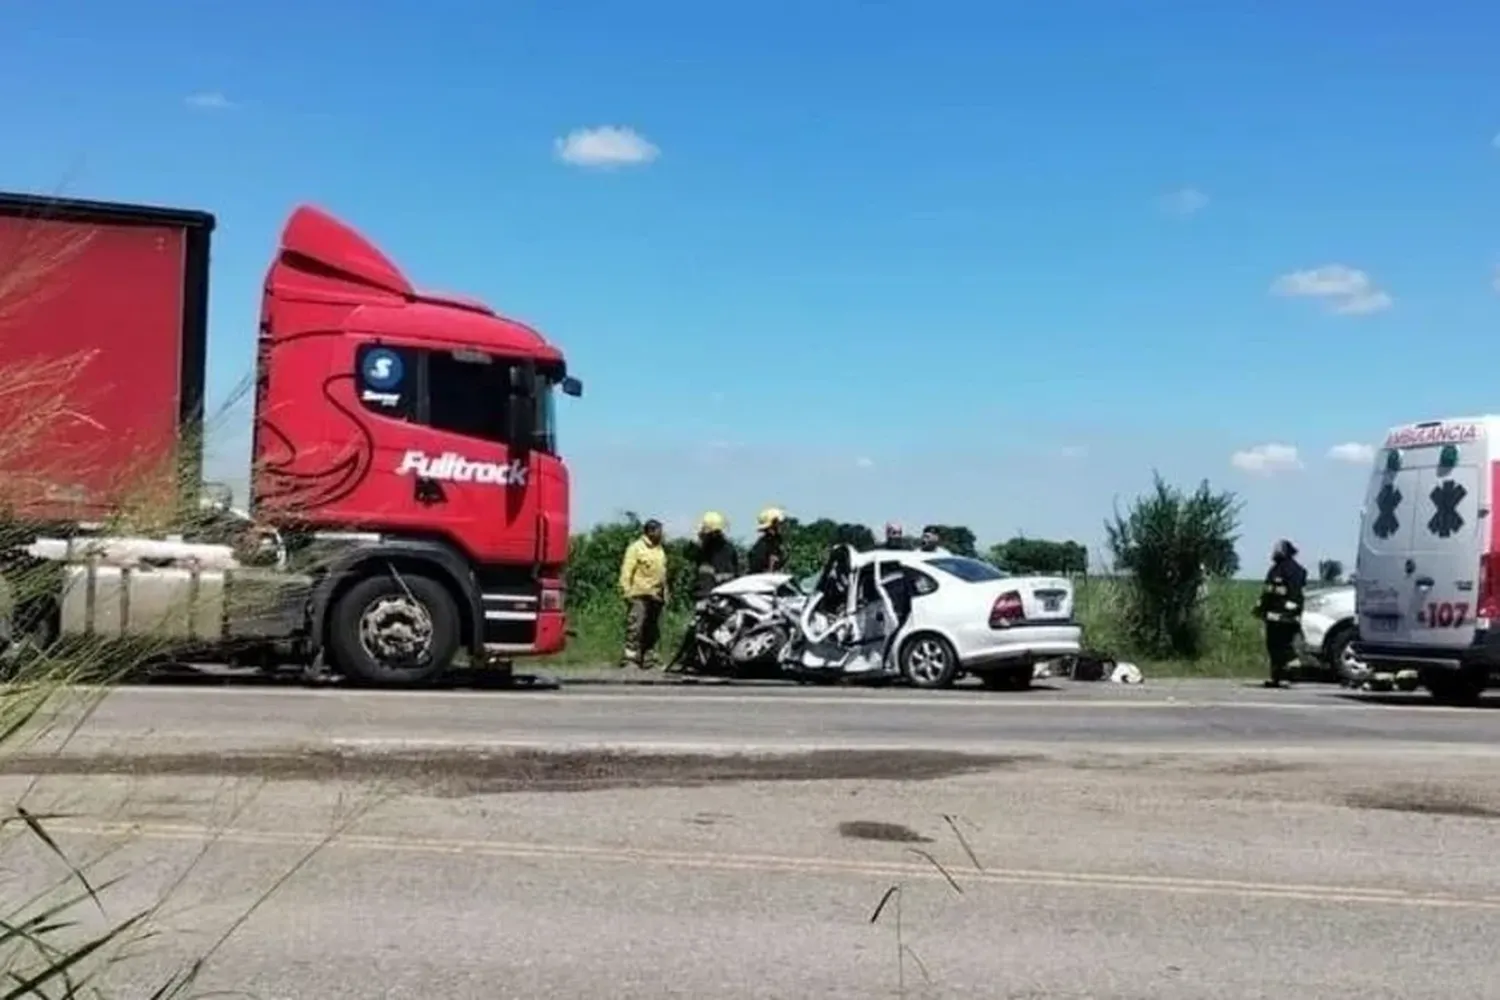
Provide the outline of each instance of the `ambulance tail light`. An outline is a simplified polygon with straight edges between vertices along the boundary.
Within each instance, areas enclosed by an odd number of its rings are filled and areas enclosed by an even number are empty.
[[[1491,622],[1500,618],[1500,552],[1485,552],[1480,559],[1480,578],[1478,584],[1478,596],[1476,610],[1476,617]]]

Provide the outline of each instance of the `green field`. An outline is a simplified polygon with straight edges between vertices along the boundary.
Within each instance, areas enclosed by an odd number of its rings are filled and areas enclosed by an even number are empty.
[[[1084,627],[1088,648],[1136,663],[1150,676],[1258,676],[1266,672],[1261,624],[1251,613],[1261,588],[1257,581],[1235,580],[1211,582],[1202,611],[1208,640],[1204,654],[1194,661],[1162,661],[1140,655],[1132,646],[1119,617],[1120,583],[1110,577],[1088,577],[1075,580],[1077,616]],[[616,662],[624,629],[624,606],[622,601],[600,598],[573,607],[569,623],[576,633],[563,653],[543,661],[550,666],[595,666]],[[685,608],[673,607],[666,611],[661,648],[663,658],[671,656],[689,616]]]

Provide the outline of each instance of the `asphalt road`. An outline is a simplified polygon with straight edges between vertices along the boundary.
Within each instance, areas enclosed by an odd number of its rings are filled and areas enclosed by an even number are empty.
[[[1275,692],[1228,682],[1182,681],[1133,687],[1062,682],[1025,693],[710,687],[685,689],[598,687],[515,693],[448,691],[406,693],[288,687],[134,687],[118,689],[99,705],[72,743],[79,748],[250,750],[310,746],[368,749],[525,746],[619,746],[668,750],[931,749],[978,753],[1030,749],[1111,747],[1195,751],[1316,749],[1487,753],[1500,746],[1500,711],[1438,707],[1423,696],[1350,696],[1325,686]]]
[[[271,891],[213,960],[197,991],[225,989],[274,1000],[585,997],[784,998],[956,997],[1015,998],[1499,998],[1500,783],[1493,778],[1500,712],[1343,699],[1327,691],[1266,692],[1225,685],[1183,683],[1128,689],[1093,684],[1007,695],[772,690],[622,691],[593,689],[531,694],[131,688],[112,693],[70,740],[67,752],[0,760],[0,783],[38,812],[68,813],[50,826],[70,854],[108,850],[93,875],[127,874],[104,898],[113,918],[171,897],[142,956],[109,972],[118,996],[140,996]],[[66,874],[45,846],[12,838],[0,860],[17,887]],[[870,915],[893,886],[902,887],[874,924]]]

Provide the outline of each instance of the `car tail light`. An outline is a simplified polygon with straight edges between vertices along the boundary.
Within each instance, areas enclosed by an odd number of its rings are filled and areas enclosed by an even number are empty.
[[[1015,591],[1009,591],[998,596],[991,607],[989,618],[989,624],[991,628],[999,628],[1008,627],[1018,621],[1024,619],[1025,615],[1021,595]]]
[[[1481,555],[1476,617],[1493,620],[1500,617],[1500,553],[1488,552]]]
[[[545,588],[541,590],[539,606],[542,612],[559,612],[563,610],[563,590],[554,588]]]

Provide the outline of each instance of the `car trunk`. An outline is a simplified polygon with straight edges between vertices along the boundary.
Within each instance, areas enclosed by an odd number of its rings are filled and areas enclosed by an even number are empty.
[[[991,602],[1009,593],[1018,594],[1021,600],[1025,622],[1066,622],[1072,620],[1074,613],[1074,589],[1071,583],[1064,578],[1042,577],[1010,577],[990,583],[988,597]]]

